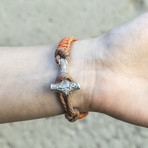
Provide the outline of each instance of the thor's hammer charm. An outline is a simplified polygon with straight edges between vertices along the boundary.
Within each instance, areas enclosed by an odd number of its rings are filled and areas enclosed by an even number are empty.
[[[56,84],[51,84],[50,88],[52,92],[53,91],[61,93],[66,96],[72,91],[80,89],[80,87],[79,83],[73,82],[70,81],[65,79],[66,80],[62,80],[60,83]],[[59,65],[60,73],[64,73],[67,72],[67,67],[68,63],[66,59],[60,58],[59,61]]]

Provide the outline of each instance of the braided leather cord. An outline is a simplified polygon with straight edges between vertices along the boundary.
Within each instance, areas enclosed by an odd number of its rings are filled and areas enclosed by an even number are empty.
[[[58,93],[58,98],[59,100],[62,104],[64,108],[65,114],[65,118],[69,120],[71,122],[73,122],[86,116],[87,116],[88,112],[84,112],[80,113],[78,109],[73,107],[72,102],[72,92],[71,92],[66,96],[65,97],[62,93]],[[62,58],[66,59],[69,63],[70,59],[70,46],[72,42],[78,40],[74,37],[66,37],[64,38],[58,43],[56,53],[55,51],[55,56],[57,64],[58,64],[59,59]],[[70,75],[68,74],[70,73],[61,73],[57,76],[56,81],[56,83],[58,83],[62,81],[63,80],[68,80],[72,82],[74,82],[74,81]]]

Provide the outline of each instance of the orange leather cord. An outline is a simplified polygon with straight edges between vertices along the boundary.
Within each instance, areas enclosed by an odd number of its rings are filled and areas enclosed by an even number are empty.
[[[71,92],[66,96],[65,97],[62,93],[58,93],[58,98],[59,100],[62,104],[64,108],[65,114],[65,118],[69,120],[71,122],[73,122],[86,116],[87,116],[88,112],[84,112],[80,113],[78,109],[78,108],[73,107],[72,102],[72,92]],[[71,43],[77,40],[75,37],[66,37],[64,38],[58,43],[56,52],[55,53],[56,62],[58,63],[59,59],[62,58],[66,59],[69,63],[70,59],[70,49]],[[57,76],[56,81],[56,83],[58,83],[65,79],[70,81],[73,82],[74,82],[74,81],[70,75],[68,74],[70,73],[61,73]]]

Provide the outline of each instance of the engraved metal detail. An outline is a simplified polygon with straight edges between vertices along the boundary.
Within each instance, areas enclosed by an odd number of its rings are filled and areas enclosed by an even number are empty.
[[[60,83],[56,84],[51,84],[51,88],[50,86],[51,91],[53,91],[61,93],[65,95],[67,95],[72,91],[80,89],[80,87],[79,83],[73,82],[68,81],[70,80],[62,80]],[[66,59],[61,58],[60,60],[59,58],[59,65],[60,73],[68,72],[67,71],[67,67],[68,63]]]
[[[71,91],[80,89],[80,87],[78,83],[67,81],[69,80],[64,80],[59,83],[57,84],[51,84],[51,91],[59,92],[65,95],[68,95]]]

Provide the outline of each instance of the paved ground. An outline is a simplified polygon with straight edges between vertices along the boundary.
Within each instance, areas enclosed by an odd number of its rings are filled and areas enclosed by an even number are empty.
[[[0,0],[0,45],[7,46],[53,44],[63,37],[69,35],[73,35],[81,39],[85,39],[99,36],[111,28],[126,21],[143,12],[148,10],[148,0],[99,0],[43,0]],[[148,148],[148,130],[145,128],[135,126],[114,119],[108,116],[97,113],[91,113],[88,117],[75,123],[68,123],[63,116],[54,117],[46,119],[5,124],[0,125],[0,148],[73,148]]]

